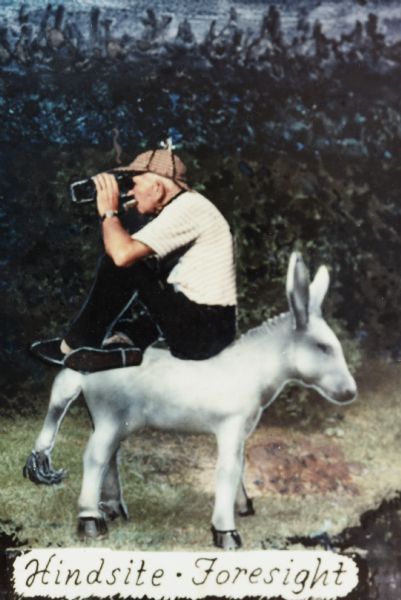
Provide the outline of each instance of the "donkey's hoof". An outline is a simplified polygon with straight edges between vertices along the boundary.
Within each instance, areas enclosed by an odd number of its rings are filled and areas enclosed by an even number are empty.
[[[255,511],[253,503],[253,501],[251,498],[247,498],[246,507],[238,510],[237,512],[238,516],[243,517],[251,516],[255,515]]]
[[[240,536],[237,530],[228,530],[224,531],[218,530],[212,525],[211,529],[213,538],[213,542],[216,547],[221,548],[225,550],[236,550],[242,546],[242,541]]]
[[[112,521],[120,517],[126,521],[130,518],[126,507],[123,502],[105,501],[101,501],[99,504],[99,508],[105,515],[108,520]]]
[[[60,483],[68,474],[62,469],[56,471],[52,468],[49,456],[43,452],[38,452],[32,451],[27,460],[23,468],[23,476],[29,479],[36,484],[52,485]]]
[[[103,539],[107,537],[108,533],[107,525],[105,519],[101,517],[80,517],[78,520],[77,534],[79,539],[83,540],[88,539]]]

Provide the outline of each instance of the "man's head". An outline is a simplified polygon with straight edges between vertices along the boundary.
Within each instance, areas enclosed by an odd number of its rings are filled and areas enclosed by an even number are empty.
[[[133,177],[134,186],[128,195],[133,197],[137,200],[136,209],[142,214],[156,214],[161,211],[166,204],[177,194],[182,190],[173,180],[155,174],[150,172],[139,174]]]
[[[180,191],[190,189],[186,180],[186,168],[184,164],[178,156],[168,149],[156,149],[139,154],[130,164],[122,169],[136,172],[133,180],[135,185],[129,195],[134,196],[137,201],[137,210],[144,214],[151,214],[160,212],[165,204]]]

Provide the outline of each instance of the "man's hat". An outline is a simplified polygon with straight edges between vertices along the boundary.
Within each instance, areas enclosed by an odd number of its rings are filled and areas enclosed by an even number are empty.
[[[148,172],[153,173],[172,180],[180,187],[189,191],[189,186],[186,180],[186,168],[182,160],[169,149],[155,149],[139,154],[130,164],[119,169],[133,171],[139,174]]]

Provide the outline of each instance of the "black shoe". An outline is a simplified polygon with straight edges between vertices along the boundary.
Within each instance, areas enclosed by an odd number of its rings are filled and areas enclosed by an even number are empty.
[[[34,342],[30,347],[30,351],[37,357],[49,364],[63,366],[65,357],[66,355],[60,351],[60,345],[62,341],[62,338],[54,338],[54,339],[42,341]]]
[[[142,352],[140,349],[133,347],[124,348],[122,347],[108,350],[88,347],[84,347],[74,350],[64,357],[64,366],[84,373],[90,373],[107,370],[131,366],[137,366],[141,364],[142,360]]]

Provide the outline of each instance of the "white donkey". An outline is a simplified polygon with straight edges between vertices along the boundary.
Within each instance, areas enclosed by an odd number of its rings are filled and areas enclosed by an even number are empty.
[[[153,348],[147,349],[142,365],[85,375],[65,368],[57,377],[53,385],[49,409],[41,432],[24,468],[24,475],[37,483],[58,483],[64,476],[63,470],[52,470],[50,457],[59,425],[70,404],[82,391],[92,417],[94,429],[84,454],[84,472],[79,504],[78,532],[81,537],[100,537],[108,532],[105,518],[127,517],[127,511],[123,500],[118,472],[117,455],[122,440],[135,431],[145,426],[156,428],[215,433],[217,439],[218,451],[214,510],[212,520],[214,544],[227,550],[240,547],[241,539],[235,527],[235,511],[242,516],[253,514],[252,502],[247,496],[242,480],[245,441],[257,424],[262,412],[277,396],[287,382],[294,381],[316,389],[327,399],[337,404],[349,404],[356,396],[356,384],[347,367],[339,341],[321,316],[321,305],[330,282],[327,267],[320,267],[311,285],[301,255],[292,253],[287,276],[287,293],[290,311],[277,317],[250,331],[215,357],[202,361],[181,360],[173,357],[167,350]]]

